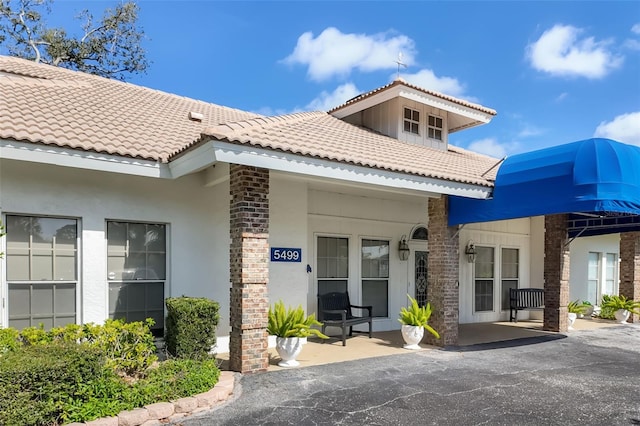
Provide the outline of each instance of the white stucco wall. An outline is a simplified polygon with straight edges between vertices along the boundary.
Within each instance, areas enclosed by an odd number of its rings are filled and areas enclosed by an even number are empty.
[[[466,323],[501,321],[508,320],[509,312],[501,310],[501,291],[500,280],[501,248],[513,248],[519,250],[519,287],[531,287],[530,276],[530,222],[528,218],[466,225],[461,231],[459,235],[460,246],[459,251],[460,272],[459,289],[459,323]],[[467,245],[471,239],[476,246],[493,247],[495,256],[494,273],[495,278],[494,287],[493,311],[474,312],[474,264],[468,262],[464,253]],[[526,315],[518,315],[524,319]]]
[[[201,175],[188,176],[174,181],[113,174],[108,173],[2,160],[0,167],[0,202],[3,214],[49,215],[78,218],[81,240],[79,260],[80,268],[80,289],[78,297],[79,322],[103,322],[108,316],[108,288],[106,264],[106,223],[107,219],[164,223],[168,224],[168,252],[166,297],[183,295],[212,298],[221,304],[220,334],[228,333],[229,292],[228,251],[229,242],[228,223],[228,184],[220,184],[214,187],[203,187]],[[6,289],[6,274],[2,273],[2,288]]]
[[[416,197],[401,199],[396,198],[392,199],[373,196],[362,196],[332,192],[312,190],[309,195],[309,227],[308,232],[309,250],[313,271],[310,277],[309,286],[308,311],[315,312],[316,308],[317,281],[315,259],[315,240],[317,236],[336,236],[349,238],[349,274],[348,289],[352,303],[361,304],[361,268],[360,241],[364,238],[377,238],[390,241],[389,249],[388,318],[375,318],[373,328],[376,331],[400,329],[400,324],[397,320],[400,308],[408,304],[407,293],[414,295],[408,272],[410,262],[400,260],[398,254],[399,239],[404,235],[408,238],[413,227],[417,224],[427,222],[427,199]]]
[[[608,235],[577,238],[570,243],[570,300],[588,300],[592,298],[591,303],[599,304],[602,293],[598,288],[596,299],[589,297],[588,284],[588,260],[590,252],[598,253],[600,258],[600,265],[599,269],[601,283],[605,278],[605,272],[603,262],[604,255],[609,254],[615,254],[617,259],[619,259],[619,252],[620,238],[619,234],[612,234]],[[616,277],[619,281],[619,263],[616,261]]]

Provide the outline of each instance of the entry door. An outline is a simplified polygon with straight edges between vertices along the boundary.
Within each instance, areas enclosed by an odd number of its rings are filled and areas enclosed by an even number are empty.
[[[427,269],[428,251],[414,251],[414,266],[415,298],[420,306],[425,306],[428,300]]]

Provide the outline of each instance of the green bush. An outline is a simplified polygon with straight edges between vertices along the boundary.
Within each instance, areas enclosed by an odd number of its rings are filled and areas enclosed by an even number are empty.
[[[205,298],[183,297],[166,298],[167,312],[165,342],[167,352],[174,357],[193,359],[203,359],[209,356],[209,352],[216,342],[216,329],[219,319],[219,303]]]
[[[19,340],[20,334],[16,329],[12,328],[0,328],[0,356],[5,353],[13,351],[19,348],[21,344]]]
[[[38,345],[24,346],[6,354],[0,358],[0,425],[46,425],[55,424],[61,420],[65,401],[76,398],[82,384],[101,374],[104,370],[104,356],[96,349],[80,344],[57,344],[53,345]]]

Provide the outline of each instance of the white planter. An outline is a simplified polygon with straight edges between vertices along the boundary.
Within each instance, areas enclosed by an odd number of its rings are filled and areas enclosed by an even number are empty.
[[[282,360],[277,364],[282,367],[294,367],[299,365],[299,362],[295,360],[301,352],[303,344],[306,343],[306,338],[302,338],[294,337],[282,338],[284,337],[276,337],[276,350]]]
[[[568,313],[568,330],[574,330],[573,325],[575,323],[577,316],[577,314],[575,313]]]
[[[614,314],[617,321],[622,324],[627,324],[627,320],[630,316],[630,312],[628,310],[622,309],[618,309],[620,310],[616,310]]]
[[[421,326],[403,325],[401,327],[402,336],[406,344],[402,348],[414,350],[421,349],[419,344],[423,337],[424,333],[424,327]]]

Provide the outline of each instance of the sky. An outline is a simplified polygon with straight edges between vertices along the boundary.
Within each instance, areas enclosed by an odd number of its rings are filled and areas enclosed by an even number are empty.
[[[127,78],[132,83],[225,106],[268,115],[330,109],[361,93],[386,85],[398,76],[415,85],[482,105],[498,111],[491,123],[450,134],[449,143],[498,158],[593,137],[604,137],[640,146],[640,1],[273,1],[140,1],[139,21],[146,35],[143,45],[151,65],[147,73]],[[72,19],[79,11],[88,7],[98,16],[115,1],[55,0],[48,24],[79,31],[80,22]],[[406,67],[396,64],[400,57]]]

